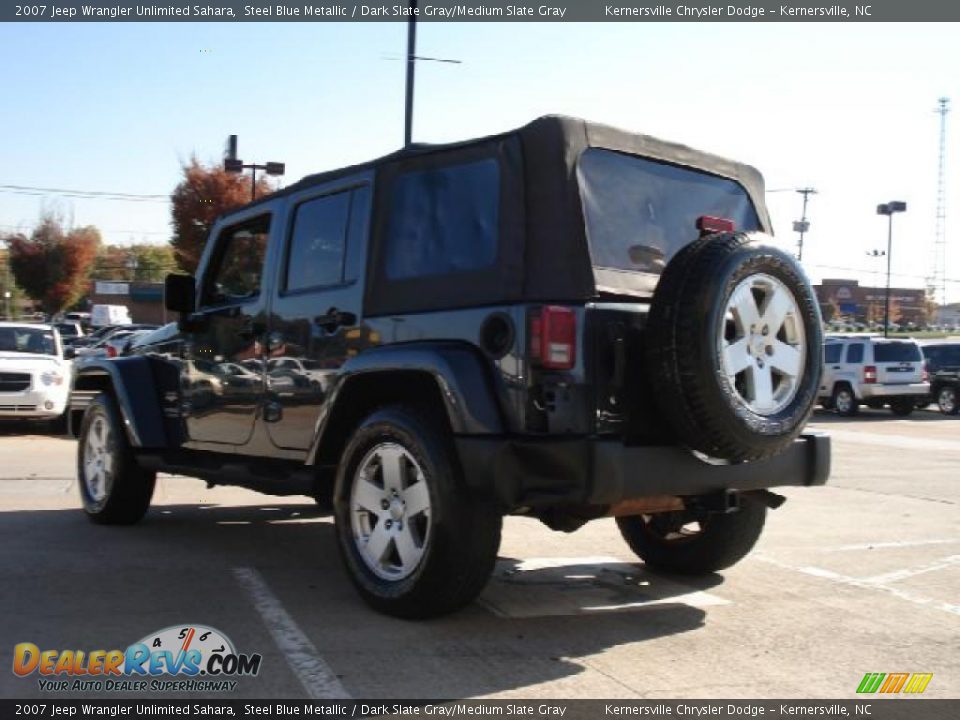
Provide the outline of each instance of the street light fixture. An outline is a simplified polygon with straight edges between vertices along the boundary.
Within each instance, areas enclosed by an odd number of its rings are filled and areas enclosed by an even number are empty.
[[[251,184],[252,194],[252,200],[256,200],[256,174],[257,170],[261,170],[265,171],[267,175],[276,176],[281,176],[285,174],[285,164],[278,162],[268,162],[264,164],[244,164],[242,160],[236,157],[237,149],[237,135],[230,135],[228,140],[227,149],[227,156],[224,160],[224,168],[226,172],[241,174],[245,168],[252,170],[252,180]]]
[[[892,223],[893,215],[900,212],[905,212],[907,208],[906,202],[900,201],[890,201],[889,203],[877,205],[877,215],[884,215],[888,217],[888,245],[886,253],[887,261],[887,271],[885,295],[884,324],[884,338],[888,337],[890,320],[889,320],[891,263],[892,251]]]

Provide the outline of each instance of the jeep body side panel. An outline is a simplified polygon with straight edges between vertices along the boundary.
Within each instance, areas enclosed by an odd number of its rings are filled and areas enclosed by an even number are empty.
[[[120,409],[130,444],[136,448],[165,448],[178,441],[176,413],[177,407],[178,376],[169,364],[143,356],[133,356],[113,359],[94,359],[87,362],[75,373],[70,401],[71,413],[84,411],[91,400],[102,391],[112,392]]]
[[[329,428],[329,421],[342,396],[353,383],[359,385],[375,377],[397,377],[399,383],[403,374],[417,373],[429,376],[436,385],[454,435],[501,435],[504,431],[503,416],[488,361],[475,348],[463,342],[438,341],[385,346],[369,350],[353,358],[344,365],[329,393],[317,423],[316,438],[308,454],[308,464],[312,464]]]

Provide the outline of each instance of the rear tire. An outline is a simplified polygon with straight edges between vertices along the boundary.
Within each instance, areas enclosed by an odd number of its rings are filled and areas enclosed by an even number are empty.
[[[890,404],[890,408],[893,414],[899,417],[906,417],[912,414],[915,408],[916,401],[911,398],[906,399],[893,400]]]
[[[617,524],[622,536],[632,550],[651,568],[671,573],[688,574],[705,574],[728,568],[745,557],[755,545],[764,527],[767,507],[751,498],[742,497],[740,510],[732,513],[703,515],[697,520],[687,511],[664,513],[648,516],[617,517]],[[699,531],[691,533],[686,528],[692,520],[699,524]]]
[[[139,465],[130,445],[116,404],[109,394],[101,393],[92,401],[84,415],[78,440],[77,469],[80,492],[83,509],[91,521],[106,525],[135,523],[143,517],[149,507],[155,485],[156,473],[145,470]]]
[[[938,407],[942,413],[949,415],[956,415],[960,410],[960,406],[958,406],[957,389],[951,385],[942,386],[937,390],[935,395]]]
[[[493,504],[468,493],[448,430],[441,420],[409,407],[395,406],[374,412],[357,428],[344,451],[338,473],[334,499],[338,547],[351,579],[362,598],[373,608],[388,615],[411,619],[431,618],[455,611],[475,600],[492,574],[500,541],[502,517]]]

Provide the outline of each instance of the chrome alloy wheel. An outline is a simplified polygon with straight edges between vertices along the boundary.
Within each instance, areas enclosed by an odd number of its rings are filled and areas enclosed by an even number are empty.
[[[417,569],[425,553],[430,536],[431,514],[430,494],[423,471],[410,453],[401,445],[394,443],[382,443],[373,447],[364,457],[355,473],[350,495],[351,527],[356,549],[367,566],[380,578],[397,581],[407,578]]]
[[[952,387],[942,387],[939,392],[937,401],[939,408],[943,414],[954,414],[957,410],[957,403],[956,390]]]
[[[112,431],[106,418],[100,414],[90,426],[85,439],[83,462],[83,480],[86,491],[90,499],[95,503],[99,503],[105,500],[108,494],[108,486],[113,482],[114,460],[112,449],[113,445]]]
[[[753,274],[738,283],[727,302],[725,321],[721,326],[718,347],[723,369],[740,402],[755,413],[764,416],[776,414],[788,405],[796,396],[804,370],[807,350],[803,321],[797,299],[782,281],[768,274]]]
[[[842,389],[837,392],[835,400],[835,408],[839,414],[844,414],[849,413],[853,406],[854,400],[852,393],[846,389]]]

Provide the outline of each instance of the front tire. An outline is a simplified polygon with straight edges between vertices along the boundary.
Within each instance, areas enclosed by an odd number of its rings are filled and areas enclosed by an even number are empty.
[[[133,524],[140,520],[148,509],[154,489],[156,474],[140,467],[130,445],[115,402],[110,395],[101,392],[91,403],[83,417],[78,440],[78,481],[83,508],[89,519],[97,524]]]
[[[852,417],[857,415],[859,411],[859,403],[852,389],[846,385],[840,385],[835,388],[832,403],[838,415],[845,417]]]
[[[755,545],[764,527],[767,507],[756,501],[742,496],[740,509],[734,513],[694,515],[688,510],[644,516],[618,517],[617,522],[620,533],[631,549],[650,567],[664,572],[695,575],[710,573],[730,567],[746,556]]]
[[[423,619],[451,613],[475,600],[492,573],[500,541],[502,518],[492,504],[468,494],[448,430],[441,421],[417,410],[396,405],[373,413],[355,431],[342,456],[333,500],[339,549],[352,581],[362,598],[373,608],[388,615],[411,619]]]

